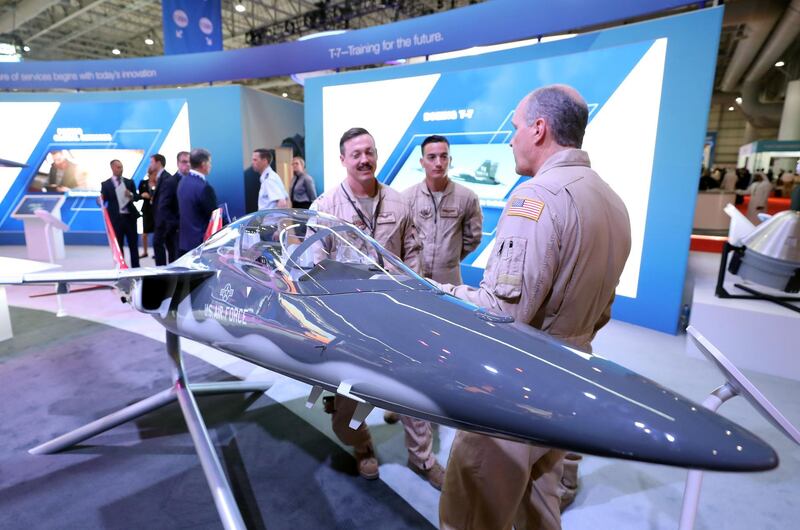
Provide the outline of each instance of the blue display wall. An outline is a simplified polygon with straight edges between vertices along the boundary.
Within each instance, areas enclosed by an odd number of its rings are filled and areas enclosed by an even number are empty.
[[[475,190],[480,197],[485,219],[483,244],[465,260],[464,277],[468,283],[477,284],[494,243],[495,224],[513,187],[530,176],[516,176],[509,143],[513,134],[510,119],[519,100],[536,87],[554,83],[570,84],[582,93],[590,107],[590,120],[584,144],[594,167],[624,200],[630,213],[633,243],[631,255],[618,288],[613,310],[614,318],[673,333],[677,331],[696,193],[696,179],[702,154],[723,9],[713,8],[578,36],[565,40],[472,57],[329,76],[308,80],[306,87],[306,117],[308,168],[322,189],[338,183],[345,175],[338,159],[338,138],[348,127],[365,127],[374,134],[379,154],[378,179],[400,190],[424,178],[419,166],[419,144],[428,134],[443,134],[451,139],[453,160],[450,176]],[[490,180],[481,168],[492,168]]]
[[[0,125],[0,157],[29,164],[25,169],[0,168],[0,244],[24,244],[23,224],[9,215],[24,194],[41,191],[54,152],[64,150],[73,159],[84,164],[77,188],[69,191],[61,216],[71,229],[65,236],[66,243],[105,243],[105,236],[96,198],[100,182],[111,175],[107,162],[118,157],[125,165],[124,177],[133,177],[137,184],[145,174],[150,155],[160,152],[167,157],[167,171],[176,170],[175,154],[180,151],[202,146],[211,152],[213,166],[209,181],[215,188],[219,201],[226,204],[232,217],[244,214],[243,168],[249,163],[250,144],[272,148],[275,138],[258,138],[261,134],[248,134],[251,127],[243,123],[242,113],[252,111],[252,97],[265,99],[258,116],[248,116],[248,120],[269,120],[271,113],[286,114],[284,107],[289,108],[289,115],[283,117],[274,135],[281,138],[303,133],[301,105],[237,86],[205,88],[60,94],[4,94],[0,99],[0,113],[5,118]]]

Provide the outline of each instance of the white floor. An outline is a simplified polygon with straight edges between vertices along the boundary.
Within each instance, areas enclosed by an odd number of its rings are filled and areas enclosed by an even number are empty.
[[[740,397],[722,406],[721,413],[744,426],[771,443],[781,458],[781,466],[772,472],[749,474],[706,473],[696,528],[757,529],[795,528],[800,520],[800,503],[796,502],[800,487],[800,448],[791,443],[762,418]],[[575,505],[562,516],[565,529],[675,529],[679,518],[685,470],[587,456],[581,469],[582,488]],[[685,335],[673,336],[612,320],[598,335],[594,342],[594,351],[698,401],[702,401],[708,393],[724,382],[720,374],[706,361],[687,354]],[[63,297],[63,307],[69,315],[105,324],[160,340],[164,337],[162,328],[153,320],[121,303],[111,290],[70,294]],[[405,456],[398,441],[402,436],[398,425],[394,441],[378,440],[378,453],[381,460],[381,478],[435,525],[438,521],[438,493],[405,467]],[[299,398],[308,392],[307,386],[238,360],[215,350],[189,341],[183,341],[185,350],[239,377],[274,380],[269,396],[281,402]],[[773,376],[745,371],[755,383],[792,422],[800,425],[800,382]],[[110,266],[108,251],[103,247],[70,247],[63,265],[66,270],[98,269]],[[31,294],[47,292],[47,287],[8,287],[9,305],[56,312],[55,297],[30,298]],[[691,273],[699,278],[709,275],[708,257],[693,254],[690,260]],[[439,459],[445,463],[453,434],[452,429],[440,428]],[[26,258],[24,247],[0,246],[0,256]],[[370,424],[382,424],[382,412],[374,411],[366,421]],[[328,429],[323,433],[336,440]],[[143,265],[152,265],[152,260],[144,260]]]

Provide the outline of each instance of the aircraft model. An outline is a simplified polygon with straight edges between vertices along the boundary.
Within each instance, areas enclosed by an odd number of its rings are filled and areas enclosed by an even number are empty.
[[[730,471],[758,471],[777,467],[778,459],[772,448],[742,427],[609,360],[568,347],[544,333],[441,292],[351,224],[320,213],[303,210],[267,210],[238,219],[168,267],[106,271],[39,273],[0,278],[0,283],[57,283],[61,292],[67,282],[113,282],[128,302],[166,327],[168,352],[175,362],[176,391],[224,524],[230,529],[244,526],[196,406],[180,362],[179,336],[194,340],[313,386],[307,404],[312,407],[324,390],[346,396],[360,402],[350,424],[355,429],[375,406],[465,430],[585,453],[699,469]],[[62,449],[155,407],[151,403],[78,430],[32,451],[47,452]]]
[[[492,185],[499,185],[500,183],[496,178],[496,174],[498,163],[490,160],[486,160],[473,171],[456,169],[452,169],[449,173],[450,178],[458,181],[481,184]]]

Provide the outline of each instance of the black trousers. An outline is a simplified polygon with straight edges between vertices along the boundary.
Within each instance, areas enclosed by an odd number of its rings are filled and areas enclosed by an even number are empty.
[[[178,258],[178,234],[177,229],[169,225],[163,226],[157,225],[154,232],[153,241],[155,264],[161,266],[171,263]]]
[[[119,219],[114,225],[115,234],[120,250],[124,254],[124,240],[127,239],[130,257],[128,262],[131,268],[135,268],[139,267],[138,235],[137,228],[137,216],[129,214],[120,214]]]

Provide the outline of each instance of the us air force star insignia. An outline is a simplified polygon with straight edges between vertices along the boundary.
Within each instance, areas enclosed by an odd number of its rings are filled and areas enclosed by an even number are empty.
[[[538,221],[543,211],[545,205],[542,201],[530,198],[522,197],[512,197],[507,214],[507,215],[524,217],[534,221]]]
[[[220,295],[221,299],[225,302],[227,302],[234,292],[232,288],[230,283],[227,283],[220,291]]]

